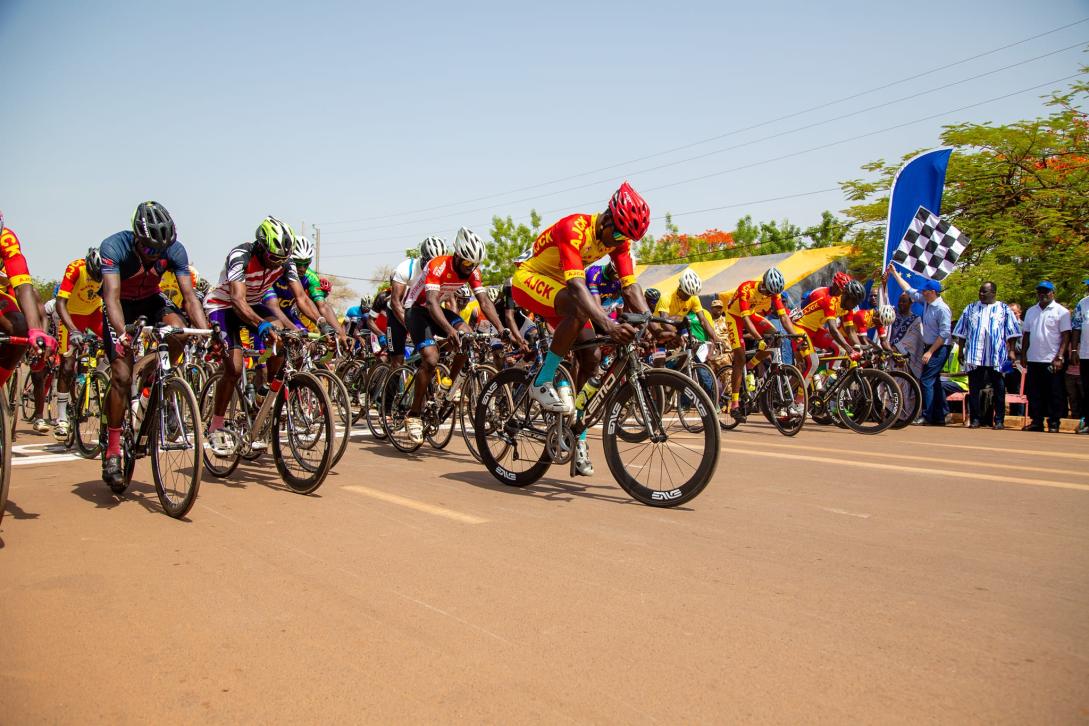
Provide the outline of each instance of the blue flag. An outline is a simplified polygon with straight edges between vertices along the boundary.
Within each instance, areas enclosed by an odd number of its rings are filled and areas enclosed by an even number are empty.
[[[922,153],[908,161],[897,173],[892,185],[886,234],[884,265],[887,266],[921,206],[937,215],[941,215],[941,202],[948,162],[952,149],[947,147]],[[896,281],[890,277],[888,284],[889,303],[895,306],[902,291]],[[917,288],[924,278],[902,267],[900,272],[908,282]],[[921,314],[921,308],[916,313]]]

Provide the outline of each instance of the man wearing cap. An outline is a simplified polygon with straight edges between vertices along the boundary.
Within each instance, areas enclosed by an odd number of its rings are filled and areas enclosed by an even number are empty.
[[[1071,360],[1079,364],[1080,375],[1082,383],[1082,416],[1076,434],[1089,434],[1089,294],[1088,294],[1076,304],[1072,319],[1072,330],[1069,348]],[[1082,281],[1086,288],[1086,292],[1089,293],[1089,277]]]
[[[938,426],[945,425],[945,397],[941,384],[941,373],[951,351],[951,310],[941,296],[942,287],[938,281],[925,280],[918,290],[911,287],[896,269],[893,263],[888,264],[887,273],[893,275],[903,290],[909,294],[915,302],[925,303],[922,318],[922,339],[924,346],[922,357],[923,370],[920,379],[923,397],[922,415],[915,423]]]
[[[1065,410],[1065,388],[1063,376],[1063,369],[1072,326],[1070,312],[1063,306],[1055,302],[1054,284],[1045,280],[1036,285],[1038,303],[1027,310],[1024,317],[1021,362],[1027,368],[1026,393],[1029,403],[1029,413],[1032,423],[1025,430],[1044,432],[1044,418],[1047,417],[1047,431],[1058,432],[1061,418]]]
[[[730,401],[732,389],[732,360],[733,353],[730,343],[729,321],[725,314],[725,307],[723,301],[716,296],[711,303],[711,315],[712,325],[720,340],[716,353],[709,361],[719,380],[721,394],[719,400]],[[723,408],[729,409],[728,402]],[[1089,356],[1085,356],[1088,361]]]

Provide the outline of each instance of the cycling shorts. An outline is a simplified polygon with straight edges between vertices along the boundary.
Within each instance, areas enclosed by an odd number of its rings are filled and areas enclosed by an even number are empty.
[[[735,350],[745,350],[743,334],[746,329],[742,318],[728,313],[726,315],[727,324],[726,327],[731,348]],[[750,319],[762,337],[766,333],[776,332],[775,328],[770,322],[760,315],[752,314]]]
[[[81,315],[72,314],[71,316],[77,327],[78,332],[82,333],[87,330],[90,330],[101,339],[103,336],[103,315],[99,312],[92,313]],[[68,328],[62,323],[59,327],[58,335],[59,351],[62,354],[66,354],[69,348],[68,344],[69,332]]]
[[[246,343],[255,342],[254,348],[261,350],[265,348],[257,336],[257,327],[244,322],[237,314],[233,307],[211,311],[208,315],[209,325],[219,325],[222,339],[229,350],[239,349],[247,347]],[[266,306],[262,304],[254,304],[250,306],[257,315],[270,322],[275,320],[274,313]],[[245,330],[248,334],[248,339],[244,340],[242,334]]]
[[[16,299],[14,296],[5,291],[0,291],[0,314],[6,315],[17,312],[20,312],[20,308]]]
[[[544,320],[554,330],[565,319],[557,313],[555,307],[556,296],[567,287],[564,281],[519,268],[515,272],[512,278],[512,298],[519,307]],[[593,328],[589,319],[583,328]]]
[[[404,355],[408,335],[407,330],[395,315],[391,313],[388,317],[387,326],[387,350],[390,355]],[[406,319],[408,314],[413,308],[405,309]]]
[[[164,295],[156,294],[145,298],[120,301],[123,315],[126,325],[134,323],[140,317],[145,317],[148,325],[156,325],[163,322],[167,315],[175,315],[182,317],[181,311]],[[104,305],[101,314],[103,339],[107,343],[105,347],[108,360],[112,363],[117,357],[115,344],[120,334],[111,328]]]
[[[415,351],[419,351],[424,348],[435,345],[434,338],[436,334],[446,335],[444,330],[436,324],[428,309],[418,306],[412,306],[406,313],[406,320],[408,327],[408,331],[415,343]],[[453,328],[468,332],[468,327],[459,315],[448,309],[442,308],[445,319]]]

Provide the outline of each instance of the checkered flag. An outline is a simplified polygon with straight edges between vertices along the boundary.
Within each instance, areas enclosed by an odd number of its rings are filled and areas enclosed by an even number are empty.
[[[892,258],[892,260],[909,270],[929,279],[940,281],[952,271],[956,262],[971,241],[963,233],[925,208],[921,205]]]

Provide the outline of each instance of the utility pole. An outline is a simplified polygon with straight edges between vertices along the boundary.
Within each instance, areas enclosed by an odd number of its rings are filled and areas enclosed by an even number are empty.
[[[315,237],[315,260],[314,265],[315,269],[320,270],[320,227],[315,225],[314,229]]]

